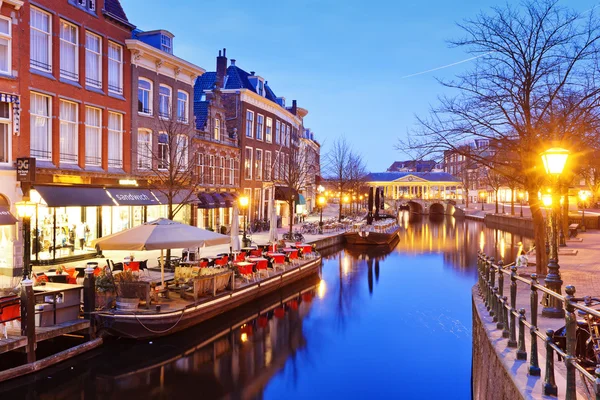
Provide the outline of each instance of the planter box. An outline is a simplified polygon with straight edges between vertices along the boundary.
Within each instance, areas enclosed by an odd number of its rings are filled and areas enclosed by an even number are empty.
[[[215,295],[218,291],[223,290],[226,288],[230,281],[232,276],[232,271],[226,271],[222,273],[209,276],[202,276],[194,279],[194,287],[193,291],[194,299],[197,300],[199,296],[208,295]]]

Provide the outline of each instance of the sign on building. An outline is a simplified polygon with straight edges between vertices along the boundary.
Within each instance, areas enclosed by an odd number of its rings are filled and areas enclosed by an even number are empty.
[[[34,182],[35,180],[36,162],[36,158],[17,158],[17,181],[22,182]]]

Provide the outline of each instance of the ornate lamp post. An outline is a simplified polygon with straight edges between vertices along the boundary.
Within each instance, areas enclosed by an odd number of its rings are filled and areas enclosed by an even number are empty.
[[[22,218],[23,224],[24,253],[23,258],[24,265],[23,268],[23,279],[29,278],[31,272],[30,268],[31,246],[31,229],[30,225],[31,217],[34,215],[36,207],[36,203],[32,202],[25,196],[24,200],[19,202],[15,203],[18,217]]]
[[[248,241],[246,229],[247,227],[247,219],[248,207],[249,201],[248,196],[241,196],[239,199],[239,203],[240,207],[244,210],[244,223],[243,236],[242,240],[244,247],[248,247]]]
[[[323,234],[323,207],[325,206],[326,202],[326,198],[323,196],[319,196],[318,201],[319,206],[320,210],[319,230],[319,234]]]
[[[484,204],[485,194],[484,192],[480,192],[481,207],[481,211],[484,211]]]
[[[586,192],[584,191],[580,191],[579,194],[582,204],[582,221],[580,229],[581,227],[582,232],[584,232],[586,231],[585,222],[585,211],[587,198],[588,196]]]
[[[520,216],[522,219],[523,215],[523,202],[524,194],[523,192],[519,192],[520,206]]]
[[[548,269],[548,274],[545,280],[546,287],[558,294],[561,294],[562,283],[558,261],[558,245],[557,241],[558,237],[557,225],[558,215],[557,208],[560,207],[560,198],[558,190],[558,180],[563,171],[569,155],[569,151],[561,148],[551,148],[540,154],[543,162],[546,173],[551,177],[555,190],[552,191],[552,200],[550,218],[550,243]],[[564,311],[560,300],[552,296],[548,296],[548,300],[542,311],[543,316],[554,318],[560,318],[564,317]]]

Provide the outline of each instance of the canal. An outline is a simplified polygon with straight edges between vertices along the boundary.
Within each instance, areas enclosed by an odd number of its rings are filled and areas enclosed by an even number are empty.
[[[408,220],[408,214],[402,214],[400,241],[391,249],[355,248],[333,249],[325,253],[321,279],[310,279],[234,312],[223,315],[206,324],[160,340],[141,342],[122,340],[110,342],[100,350],[30,378],[0,385],[0,395],[45,399],[99,399],[236,398],[293,399],[326,398],[436,398],[469,399],[471,395],[471,289],[476,281],[476,252],[480,249],[513,262],[520,242],[528,249],[532,241],[518,234],[486,228],[482,223],[451,218]]]

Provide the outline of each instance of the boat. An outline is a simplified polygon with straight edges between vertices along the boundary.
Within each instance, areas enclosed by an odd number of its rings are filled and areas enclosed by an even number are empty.
[[[187,300],[183,298],[173,298],[153,310],[140,309],[133,311],[110,310],[98,311],[95,315],[97,334],[136,339],[149,339],[173,334],[208,320],[226,312],[251,302],[310,276],[317,275],[320,270],[322,259],[321,255],[315,252],[312,258],[300,258],[296,263],[281,266],[282,270],[259,280],[238,284],[236,279],[231,275],[231,284],[225,289],[219,292],[208,294],[196,300]]]

